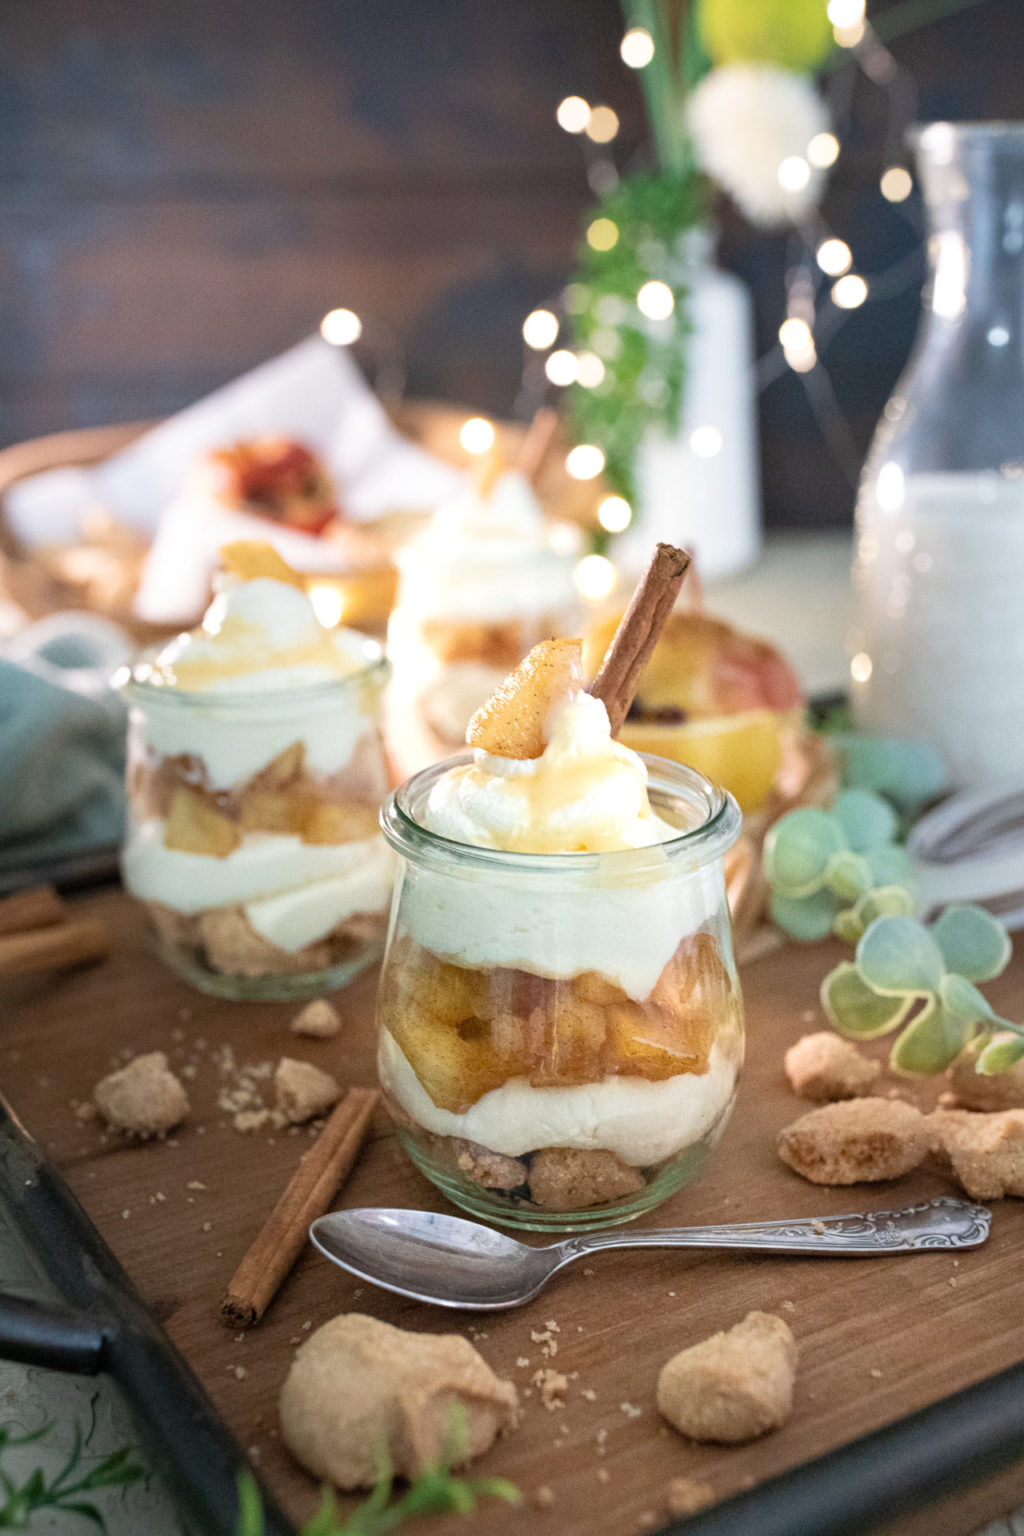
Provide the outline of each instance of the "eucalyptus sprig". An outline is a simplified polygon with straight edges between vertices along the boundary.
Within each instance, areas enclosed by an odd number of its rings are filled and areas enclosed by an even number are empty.
[[[632,500],[636,454],[644,435],[652,426],[673,434],[678,429],[685,376],[685,340],[690,330],[688,292],[681,263],[680,238],[703,220],[705,184],[692,168],[684,172],[662,172],[625,178],[588,213],[588,230],[604,230],[600,250],[586,240],[581,247],[577,276],[568,292],[576,350],[598,356],[605,370],[598,384],[574,386],[570,401],[577,439],[598,445],[605,453],[607,481],[616,492]],[[675,307],[667,319],[653,323],[637,307],[638,292],[652,278],[671,288]]]
[[[394,1470],[387,1450],[380,1452],[378,1480],[368,1498],[339,1524],[334,1490],[326,1485],[322,1489],[320,1506],[315,1516],[302,1529],[299,1536],[384,1536],[405,1521],[422,1515],[448,1513],[470,1514],[481,1500],[491,1498],[513,1504],[520,1502],[521,1494],[513,1484],[502,1478],[463,1479],[454,1475],[450,1468],[464,1458],[468,1439],[468,1427],[464,1408],[457,1404],[452,1410],[445,1442],[437,1463],[418,1474],[401,1494],[394,1496]],[[263,1510],[257,1485],[252,1475],[244,1474],[239,1480],[240,1517],[235,1536],[264,1536]]]
[[[772,827],[765,841],[764,871],[772,890],[770,910],[773,920],[790,935],[804,941],[816,941],[832,933],[855,944],[869,924],[882,915],[907,916],[915,910],[911,863],[904,849],[894,841],[898,828],[897,816],[886,800],[866,789],[848,789],[837,796],[831,811],[803,806],[785,815]]]
[[[848,1039],[875,1039],[900,1029],[889,1058],[894,1070],[905,1075],[930,1075],[944,1071],[970,1045],[976,1054],[976,1070],[986,1076],[1006,1071],[1024,1057],[1024,1027],[998,1016],[976,985],[1001,975],[1009,960],[1012,946],[1005,928],[982,907],[968,904],[948,906],[931,928],[906,915],[877,917],[858,940],[854,962],[843,961],[823,979],[821,1002],[832,1025]],[[1002,1038],[990,1038],[998,1030]]]
[[[38,1442],[48,1434],[53,1425],[48,1423],[33,1432],[17,1436],[8,1424],[0,1427],[0,1529],[21,1530],[29,1528],[34,1514],[44,1510],[52,1510],[78,1515],[103,1531],[107,1529],[103,1515],[90,1496],[106,1488],[131,1486],[145,1476],[145,1468],[135,1460],[132,1448],[123,1446],[81,1474],[84,1445],[79,1425],[75,1425],[73,1446],[67,1460],[56,1476],[50,1477],[38,1466],[21,1483],[1,1464],[6,1451]]]

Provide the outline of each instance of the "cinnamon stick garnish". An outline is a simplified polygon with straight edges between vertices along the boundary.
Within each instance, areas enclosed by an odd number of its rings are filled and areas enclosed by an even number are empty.
[[[659,543],[622,619],[598,673],[590,687],[590,693],[605,703],[613,736],[617,735],[629,711],[642,671],[650,657],[660,633],[671,612],[691,559],[685,551],[665,543]]]
[[[0,901],[0,935],[28,932],[61,923],[68,915],[67,908],[53,885],[39,885],[22,890]]]
[[[531,483],[535,481],[550,448],[558,422],[557,412],[549,407],[541,407],[536,411],[522,440],[515,461],[515,468]]]
[[[221,1320],[233,1328],[244,1328],[257,1323],[291,1270],[306,1242],[309,1224],[328,1210],[335,1195],[354,1165],[379,1095],[375,1089],[351,1088],[332,1112],[315,1144],[304,1154],[293,1177],[232,1278],[220,1309]]]
[[[111,934],[106,924],[94,919],[83,919],[25,932],[13,933],[0,937],[0,978],[8,978],[52,968],[66,967],[103,958],[110,952]]]

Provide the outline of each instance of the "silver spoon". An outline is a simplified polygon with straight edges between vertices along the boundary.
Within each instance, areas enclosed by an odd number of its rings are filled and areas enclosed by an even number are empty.
[[[408,1209],[363,1208],[330,1213],[315,1220],[310,1229],[311,1241],[327,1257],[356,1276],[400,1295],[446,1307],[497,1310],[518,1306],[533,1297],[556,1272],[574,1260],[606,1248],[647,1247],[726,1247],[763,1252],[867,1257],[934,1250],[955,1250],[977,1246],[988,1238],[991,1216],[987,1208],[945,1196],[904,1210],[780,1221],[668,1229],[615,1229],[573,1236],[549,1246],[532,1247],[488,1226],[449,1215]]]

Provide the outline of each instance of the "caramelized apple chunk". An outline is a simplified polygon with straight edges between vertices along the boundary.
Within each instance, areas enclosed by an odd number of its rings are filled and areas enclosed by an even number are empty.
[[[306,584],[304,578],[290,566],[268,541],[234,541],[219,548],[219,558],[223,569],[245,581],[260,579],[269,579],[292,585],[304,591]]]
[[[165,827],[164,844],[168,849],[220,858],[226,857],[238,847],[241,839],[238,825],[222,813],[210,799],[201,792],[180,786],[173,794]]]
[[[582,642],[577,639],[557,639],[540,642],[470,719],[466,735],[467,744],[497,756],[522,760],[540,757],[546,745],[548,724],[553,711],[572,697],[582,684]]]

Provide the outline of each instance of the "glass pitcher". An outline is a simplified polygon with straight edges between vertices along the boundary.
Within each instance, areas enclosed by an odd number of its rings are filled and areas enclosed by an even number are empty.
[[[864,473],[857,509],[857,550],[853,573],[859,611],[851,641],[852,702],[858,725],[869,731],[928,739],[941,751],[954,786],[984,782],[1024,765],[1024,123],[927,125],[915,133],[917,161],[930,221],[925,315],[911,360],[884,412]]]

